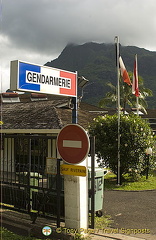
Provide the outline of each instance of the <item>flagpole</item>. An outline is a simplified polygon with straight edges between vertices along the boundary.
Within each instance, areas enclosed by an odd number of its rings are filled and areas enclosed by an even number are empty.
[[[137,89],[138,87],[138,67],[137,58],[137,54],[135,55],[136,63],[136,72],[137,76],[136,74],[137,80]],[[138,117],[139,115],[139,98],[140,97],[136,96],[136,102],[137,112]]]
[[[139,115],[139,97],[136,96],[136,102],[137,112],[138,117]]]
[[[133,73],[133,80],[132,89],[132,93],[135,94],[136,98],[136,104],[137,114],[139,117],[139,94],[138,79],[138,67],[137,58],[137,54],[135,54],[134,68]]]
[[[117,152],[118,166],[117,177],[118,175],[117,183],[119,186],[121,182],[120,179],[120,83],[119,79],[120,81],[119,76],[119,37],[117,36],[115,37],[116,51],[116,56],[117,72],[117,103],[118,119],[118,133],[117,131],[118,137],[118,145],[117,150],[118,150]]]

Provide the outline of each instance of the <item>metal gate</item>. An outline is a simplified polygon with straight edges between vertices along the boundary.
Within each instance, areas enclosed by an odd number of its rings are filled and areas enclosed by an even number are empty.
[[[2,137],[1,146],[1,184],[2,188],[1,195],[2,202],[11,206],[18,210],[24,211],[29,213],[34,223],[38,215],[41,215],[47,217],[51,217],[57,220],[57,226],[61,225],[59,221],[64,219],[64,190],[63,179],[60,173],[60,159],[57,159],[56,141],[56,137],[51,136],[47,136],[39,134],[38,135],[24,134],[22,135],[16,134],[10,135],[6,134]],[[47,157],[49,157],[50,167],[54,170],[53,174],[49,173],[47,164],[49,164]]]

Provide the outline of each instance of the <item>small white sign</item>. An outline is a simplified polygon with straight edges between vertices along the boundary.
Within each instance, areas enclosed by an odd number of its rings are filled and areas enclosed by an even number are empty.
[[[46,159],[46,172],[47,174],[51,174],[56,175],[57,173],[57,159],[56,158],[48,157]]]

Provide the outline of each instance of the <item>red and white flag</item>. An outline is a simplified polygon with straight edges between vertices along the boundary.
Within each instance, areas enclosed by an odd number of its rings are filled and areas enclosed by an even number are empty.
[[[119,64],[121,75],[123,79],[123,81],[127,83],[128,85],[132,85],[131,82],[130,78],[129,77],[128,73],[126,69],[122,59],[120,55],[119,58]]]
[[[136,97],[139,97],[140,93],[139,93],[138,78],[138,74],[137,59],[137,53],[135,56],[134,68],[133,73],[133,80],[132,89],[132,93],[135,94]]]

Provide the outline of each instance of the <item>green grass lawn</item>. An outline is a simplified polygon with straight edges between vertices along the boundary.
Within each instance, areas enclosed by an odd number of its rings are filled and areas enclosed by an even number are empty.
[[[38,240],[36,239],[38,238],[28,237],[21,236],[11,232],[5,228],[0,227],[0,237],[1,237],[0,239],[5,240]],[[39,240],[41,240],[41,239],[37,239]]]
[[[150,173],[148,178],[146,181],[146,177],[144,176],[142,176],[138,181],[134,181],[127,175],[124,176],[125,179],[121,186],[118,186],[117,183],[117,179],[116,175],[110,172],[105,177],[104,186],[105,190],[121,190],[134,191],[147,190],[151,190],[156,189],[156,175],[153,171],[151,174]]]

